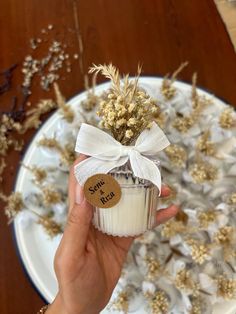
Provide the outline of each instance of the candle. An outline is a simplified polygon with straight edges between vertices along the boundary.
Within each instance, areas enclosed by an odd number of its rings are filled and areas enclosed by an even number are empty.
[[[121,198],[117,204],[110,208],[101,208],[95,207],[93,221],[94,226],[102,232],[116,236],[135,236],[143,233],[154,226],[156,213],[158,202],[158,188],[149,181],[140,179],[135,177],[130,169],[129,165],[118,168],[110,173],[118,182],[120,184],[122,193]]]

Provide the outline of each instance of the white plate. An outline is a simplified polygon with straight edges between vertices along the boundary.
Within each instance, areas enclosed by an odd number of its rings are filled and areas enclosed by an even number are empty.
[[[17,218],[14,222],[14,228],[18,249],[24,266],[34,285],[41,295],[48,303],[52,302],[57,292],[57,283],[53,267],[53,259],[61,237],[57,237],[51,240],[43,231],[43,229],[38,225],[33,223],[26,228],[23,228]],[[57,111],[47,120],[39,130],[33,139],[26,152],[23,159],[23,163],[27,165],[34,165],[38,163],[42,164],[42,159],[46,157],[41,155],[40,151],[37,147],[36,143],[45,135],[52,134],[56,129],[57,124],[61,119],[61,117]],[[15,190],[24,193],[31,190],[32,182],[31,184],[29,173],[25,168],[20,167],[16,181]],[[236,314],[236,301],[232,301],[216,306],[213,313],[216,314]],[[140,80],[140,84],[150,91],[160,88],[162,78],[146,77],[142,77]],[[86,99],[86,91],[69,100],[69,104],[73,107],[78,106],[82,100]],[[180,82],[176,82],[176,86],[183,90],[189,90],[190,86],[187,84]],[[109,83],[105,83],[96,87],[96,92],[100,92],[109,86]],[[138,314],[145,313],[145,310],[139,306],[139,309],[132,313]],[[199,90],[200,94],[203,94],[207,96],[213,96],[204,91]],[[105,309],[102,313],[104,314],[112,312]],[[219,103],[223,102],[217,99]],[[112,313],[116,313],[114,310]]]

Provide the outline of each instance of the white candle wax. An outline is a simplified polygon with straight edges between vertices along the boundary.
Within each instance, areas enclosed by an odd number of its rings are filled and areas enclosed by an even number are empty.
[[[96,228],[97,228],[103,232],[116,236],[132,236],[140,234],[153,227],[155,220],[155,215],[157,207],[158,189],[150,183],[144,184],[137,184],[132,177],[119,177],[115,179],[121,184],[122,195],[120,201],[113,208],[95,208],[93,222]]]

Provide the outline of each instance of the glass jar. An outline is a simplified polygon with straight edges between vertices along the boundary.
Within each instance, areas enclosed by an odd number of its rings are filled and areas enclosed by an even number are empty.
[[[135,236],[144,233],[145,231],[154,227],[156,222],[156,213],[158,205],[158,196],[159,192],[157,187],[149,181],[135,177],[133,173],[129,162],[123,166],[112,170],[109,174],[117,180],[121,187],[121,199],[116,205],[111,208],[103,208],[95,207],[94,212],[93,223],[96,228],[105,233],[115,236]],[[159,163],[155,162],[158,167]]]

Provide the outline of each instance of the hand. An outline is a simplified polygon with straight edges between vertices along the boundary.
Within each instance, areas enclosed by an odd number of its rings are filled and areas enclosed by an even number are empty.
[[[84,197],[83,191],[76,181],[72,168],[69,183],[69,197],[70,205],[68,222],[62,239],[55,258],[55,270],[59,286],[59,291],[53,303],[49,308],[47,314],[97,314],[106,306],[117,283],[125,260],[129,249],[134,239],[133,237],[114,237],[104,234],[93,227],[91,223],[93,211],[92,206],[88,204]],[[177,214],[178,210],[177,206],[173,205],[167,208],[157,211],[157,225],[165,222]],[[168,187],[162,186],[161,197],[169,196],[170,191]],[[87,157],[80,156],[76,163]]]

